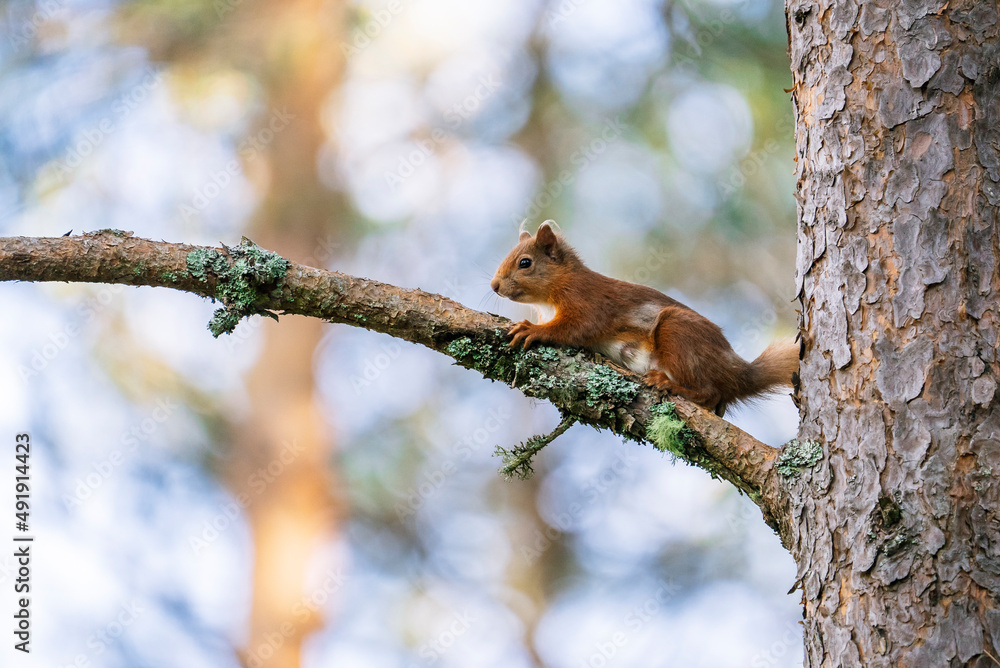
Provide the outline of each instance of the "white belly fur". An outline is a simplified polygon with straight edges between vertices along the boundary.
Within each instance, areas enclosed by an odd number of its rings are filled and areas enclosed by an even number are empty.
[[[543,324],[552,320],[555,316],[555,308],[548,304],[531,304],[534,308],[536,312],[537,324]]]
[[[638,374],[644,374],[653,367],[653,358],[652,351],[644,346],[638,346],[615,341],[602,345],[598,351],[616,363]]]
[[[639,374],[644,374],[655,367],[655,360],[651,349],[646,346],[615,341],[600,346],[597,351],[621,366]],[[659,304],[650,303],[637,310],[633,319],[633,326],[652,330],[663,307]],[[555,316],[555,308],[548,304],[530,304],[535,310],[538,324],[543,324],[552,320]]]
[[[655,367],[655,360],[650,347],[633,343],[616,341],[603,344],[598,351],[618,364],[627,368],[636,373],[644,374]],[[656,324],[660,313],[664,308],[662,304],[650,302],[634,310],[630,315],[630,324],[636,328],[652,331]]]

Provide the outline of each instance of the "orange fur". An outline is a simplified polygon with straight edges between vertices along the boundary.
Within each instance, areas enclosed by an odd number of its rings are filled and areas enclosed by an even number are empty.
[[[522,345],[526,348],[536,342],[574,346],[597,351],[638,373],[644,373],[647,383],[682,396],[721,415],[732,402],[749,399],[791,383],[798,366],[798,347],[792,342],[775,342],[750,364],[735,353],[718,326],[686,306],[652,288],[610,278],[588,269],[574,251],[544,223],[534,236],[522,231],[519,242],[499,267],[490,285],[498,294],[521,303],[546,305],[555,308],[554,318],[540,325],[521,320],[510,329],[511,346]]]

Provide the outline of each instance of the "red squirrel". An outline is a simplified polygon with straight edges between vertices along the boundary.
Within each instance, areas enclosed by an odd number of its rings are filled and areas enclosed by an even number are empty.
[[[546,221],[533,236],[522,231],[519,242],[499,266],[490,286],[496,293],[511,300],[536,306],[541,314],[552,315],[546,322],[535,324],[523,319],[509,330],[510,345],[528,347],[537,342],[578,347],[598,352],[632,371],[643,375],[647,384],[677,394],[721,416],[732,402],[749,399],[791,384],[798,367],[798,345],[788,340],[772,343],[757,359],[748,363],[733,351],[721,328],[688,307],[650,287],[610,278],[588,269],[564,239],[555,233]]]

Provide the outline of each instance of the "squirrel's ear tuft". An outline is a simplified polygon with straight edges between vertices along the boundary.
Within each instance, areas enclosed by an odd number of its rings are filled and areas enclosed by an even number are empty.
[[[519,227],[519,241],[523,242],[525,239],[531,238],[531,234],[526,230],[527,218],[525,218],[522,222]]]
[[[555,257],[555,252],[558,246],[558,239],[547,222],[541,225],[538,229],[535,236],[535,243],[541,250],[551,257]]]

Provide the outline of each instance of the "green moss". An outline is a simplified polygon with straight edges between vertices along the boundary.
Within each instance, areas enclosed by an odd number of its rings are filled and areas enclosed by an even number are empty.
[[[698,434],[688,426],[677,413],[674,402],[664,402],[650,407],[653,418],[646,424],[646,438],[659,450],[670,454],[705,470],[714,478],[733,479],[718,462],[708,456],[701,444]],[[740,491],[753,491],[744,489]]]
[[[261,248],[245,237],[237,247],[225,247],[225,252],[213,249],[196,249],[188,253],[186,260],[188,272],[195,278],[203,282],[214,276],[216,280],[215,297],[224,303],[225,307],[216,311],[208,326],[215,337],[233,331],[241,318],[263,312],[259,305],[265,296],[272,294],[280,295],[280,288],[288,268],[288,261],[277,254]]]
[[[800,441],[794,439],[783,446],[776,465],[778,472],[785,477],[793,477],[798,475],[802,469],[813,467],[822,458],[823,452],[821,444],[812,440]]]
[[[665,402],[651,406],[650,411],[654,416],[647,426],[646,431],[649,439],[657,449],[663,452],[668,452],[685,459],[691,459],[691,447],[695,440],[695,433],[677,416],[675,404],[671,402]]]
[[[641,388],[638,384],[624,377],[609,367],[601,365],[596,367],[589,377],[587,385],[587,404],[593,407],[607,400],[617,404],[627,404],[634,400]]]

